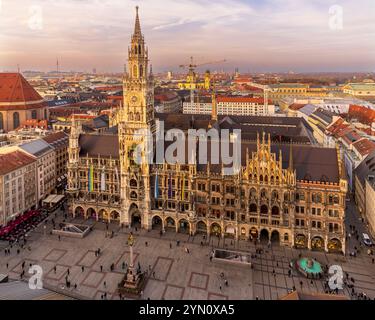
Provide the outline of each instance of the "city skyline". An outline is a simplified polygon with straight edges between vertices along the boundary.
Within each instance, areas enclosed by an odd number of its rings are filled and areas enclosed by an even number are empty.
[[[281,1],[277,0],[255,1],[223,0],[216,2],[199,0],[187,0],[176,2],[168,0],[162,5],[150,0],[138,1],[104,1],[94,0],[80,1],[70,0],[62,2],[49,0],[33,2],[32,6],[23,0],[12,1],[2,0],[0,8],[0,24],[2,31],[0,38],[0,71],[16,71],[19,65],[22,70],[36,70],[47,71],[54,70],[58,58],[62,71],[87,71],[96,68],[98,72],[121,72],[126,60],[127,46],[133,26],[133,18],[136,5],[140,6],[140,17],[145,22],[142,27],[146,35],[146,43],[151,49],[150,56],[155,72],[171,70],[177,71],[180,64],[189,62],[189,57],[193,55],[198,63],[226,59],[227,63],[209,66],[211,70],[231,71],[237,67],[244,72],[372,72],[375,68],[375,44],[369,40],[375,35],[375,24],[371,19],[375,6],[370,0],[361,0],[362,7],[346,1]],[[334,5],[340,5],[343,11],[342,28],[330,28],[331,15],[340,13]]]

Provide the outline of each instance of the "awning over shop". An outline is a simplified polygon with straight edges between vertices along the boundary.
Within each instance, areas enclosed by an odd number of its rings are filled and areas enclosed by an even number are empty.
[[[49,196],[44,200],[43,201],[44,204],[56,204],[63,200],[66,197],[63,195],[51,195]]]

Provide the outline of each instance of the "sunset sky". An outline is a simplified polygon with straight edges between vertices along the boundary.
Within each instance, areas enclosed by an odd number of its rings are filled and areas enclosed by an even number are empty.
[[[172,0],[0,0],[0,71],[16,71],[18,63],[22,70],[39,70],[48,71],[54,69],[58,57],[62,70],[91,71],[95,66],[98,72],[116,72],[122,70],[127,56],[127,49],[134,26],[135,6],[139,4],[142,29],[149,49],[151,61],[155,71],[178,70],[178,65],[189,61],[192,54],[198,62],[227,59],[225,65],[211,66],[211,70],[232,70],[238,66],[242,72],[252,71],[375,71],[375,0],[369,0]],[[343,29],[330,28],[330,15],[329,10],[332,5],[340,5],[343,9]],[[37,18],[40,12],[42,19]]]

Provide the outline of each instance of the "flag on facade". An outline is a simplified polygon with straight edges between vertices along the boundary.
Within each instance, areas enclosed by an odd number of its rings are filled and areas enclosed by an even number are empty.
[[[103,166],[101,174],[101,191],[106,191],[105,175],[105,167]]]
[[[93,165],[91,164],[89,168],[88,179],[88,190],[89,192],[93,192],[94,188],[94,180]]]
[[[155,182],[154,193],[154,194],[156,200],[159,196],[159,181],[158,172],[156,172]]]

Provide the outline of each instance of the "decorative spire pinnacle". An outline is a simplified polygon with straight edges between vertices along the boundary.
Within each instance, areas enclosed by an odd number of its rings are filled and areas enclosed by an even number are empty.
[[[134,35],[141,36],[141,29],[139,15],[139,8],[140,7],[136,6],[136,17],[135,24]]]
[[[289,162],[289,170],[291,171],[295,170],[293,168],[293,152],[292,147],[293,145],[291,140],[290,147]]]

